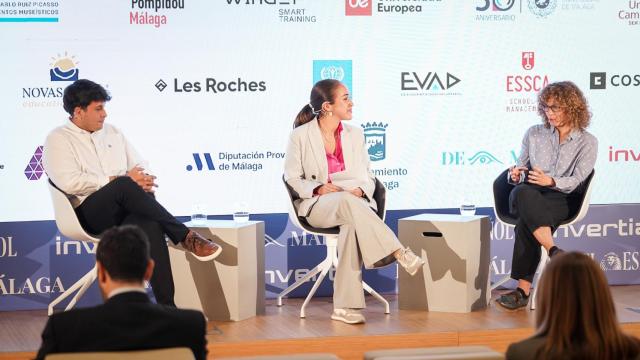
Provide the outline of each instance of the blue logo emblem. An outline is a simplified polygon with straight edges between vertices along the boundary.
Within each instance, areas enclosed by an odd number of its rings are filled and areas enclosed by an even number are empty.
[[[484,150],[476,151],[470,158],[464,151],[456,151],[452,152],[444,151],[442,153],[442,165],[488,165],[493,163],[500,164],[505,164],[501,160],[489,152]],[[515,151],[511,149],[510,156],[510,162],[517,162],[518,157]]]
[[[471,157],[468,160],[471,166],[477,163],[478,163],[482,165],[491,164],[489,163],[496,162],[500,164],[504,164],[503,163],[490,153],[486,151],[479,151]]]
[[[77,67],[77,62],[74,56],[70,56],[65,52],[64,56],[60,56],[59,54],[57,58],[52,58],[53,62],[50,69],[50,77],[51,81],[74,81],[78,80],[79,76],[79,70]]]
[[[386,155],[386,129],[389,124],[378,123],[372,122],[374,123],[368,123],[362,126],[364,130],[365,141],[367,148],[368,153],[371,161],[379,161],[385,159]]]
[[[557,5],[557,0],[529,0],[528,3],[529,10],[535,15],[540,18],[544,18],[553,13]]]
[[[205,168],[201,157],[199,153],[192,153],[193,157],[197,171],[201,171]],[[206,163],[206,168],[210,171],[216,170],[210,153],[203,153],[203,156]],[[194,169],[193,165],[190,164],[186,166],[186,170],[189,171],[193,171]]]
[[[343,83],[347,88],[352,97],[353,96],[352,85],[352,60],[313,60],[313,82],[314,84],[320,80],[331,79],[337,80]]]

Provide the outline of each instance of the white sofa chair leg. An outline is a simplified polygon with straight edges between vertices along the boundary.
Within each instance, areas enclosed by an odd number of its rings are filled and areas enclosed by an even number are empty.
[[[320,274],[316,280],[308,295],[306,297],[300,311],[300,317],[303,318],[306,316],[305,309],[306,307],[331,268],[336,266],[338,261],[337,254],[337,235],[325,235],[326,247],[326,256],[324,260],[305,275],[280,293],[277,298],[277,306],[283,306],[282,298],[289,293],[308,281],[315,275]]]
[[[507,275],[505,276],[496,282],[491,285],[490,290],[492,291],[496,289],[500,286],[506,283],[511,279],[510,275]]]
[[[535,283],[530,301],[530,309],[535,310],[536,299],[537,293],[539,287],[539,283],[545,268],[550,259],[547,253],[546,249],[542,248],[542,252],[541,259],[538,266],[537,272],[537,280]]]
[[[74,298],[65,309],[66,311],[72,308],[75,304],[77,300],[87,289],[81,290],[85,287],[88,288],[95,279],[97,268],[95,265],[92,269],[75,283],[61,294],[49,304],[48,309],[48,314],[49,316],[53,314],[54,307],[65,299],[73,294],[78,291]]]
[[[301,307],[300,314],[301,319],[306,317],[305,309],[308,304],[318,288],[331,268],[331,266],[330,265],[323,268],[309,293],[305,299]]]
[[[75,306],[77,302],[84,294],[92,284],[93,284],[97,277],[97,266],[94,264],[94,268],[81,279],[84,280],[84,284],[80,288],[65,309],[65,311],[69,310]]]
[[[365,282],[364,281],[362,282],[364,290],[368,292],[370,294],[376,299],[380,301],[385,307],[385,314],[389,314],[390,312],[390,307],[389,302],[376,291],[372,288]]]
[[[321,272],[326,265],[327,260],[326,259],[311,270],[304,276],[288,287],[279,294],[277,298],[277,306],[283,306],[282,298],[297,288],[302,285],[314,276]]]

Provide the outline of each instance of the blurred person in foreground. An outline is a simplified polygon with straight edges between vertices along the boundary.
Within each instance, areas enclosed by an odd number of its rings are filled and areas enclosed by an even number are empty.
[[[595,261],[586,255],[576,252],[565,252],[557,255],[547,266],[540,281],[535,314],[536,332],[532,337],[510,345],[506,354],[506,359],[517,360],[537,359],[598,360],[619,360],[640,359],[640,340],[622,332],[616,316],[615,306],[604,273]]]
[[[152,303],[145,292],[144,281],[150,280],[154,267],[154,262],[149,255],[149,245],[146,234],[138,227],[131,225],[112,228],[104,232],[96,250],[97,274],[97,282],[105,303],[96,307],[82,308],[54,314],[49,318],[42,335],[42,344],[36,359],[43,359],[47,354],[60,353],[107,351],[124,351],[180,347],[187,347],[191,349],[196,359],[206,359],[206,323],[203,315],[200,311],[178,309],[174,307]]]

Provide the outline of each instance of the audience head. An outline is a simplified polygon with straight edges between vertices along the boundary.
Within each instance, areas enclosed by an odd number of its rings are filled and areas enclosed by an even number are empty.
[[[586,255],[576,252],[557,254],[546,267],[539,285],[536,314],[537,335],[546,336],[546,344],[541,350],[540,358],[573,359],[625,359],[640,353],[640,345],[636,340],[623,334],[618,324],[614,305],[604,273],[595,261]]]
[[[538,95],[538,113],[542,118],[544,125],[548,128],[556,125],[552,122],[560,123],[558,125],[562,125],[569,124],[572,129],[577,129],[584,130],[589,126],[591,115],[589,111],[587,101],[582,92],[573,82],[566,81],[548,84]]]
[[[325,115],[325,111],[323,108],[324,103],[334,104],[336,100],[336,93],[339,88],[344,86],[340,81],[332,79],[326,79],[317,82],[312,88],[309,101],[298,114],[294,122],[294,128],[309,122],[317,116],[319,118]]]
[[[97,247],[96,258],[98,269],[98,281],[104,297],[108,296],[109,292],[118,287],[125,286],[141,286],[144,280],[150,279],[153,269],[154,264],[150,257],[149,243],[146,235],[139,227],[131,225],[124,225],[106,230],[102,235]]]

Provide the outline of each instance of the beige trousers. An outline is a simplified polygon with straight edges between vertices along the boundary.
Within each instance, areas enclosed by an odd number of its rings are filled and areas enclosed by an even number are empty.
[[[366,268],[373,268],[375,263],[403,247],[394,234],[369,206],[365,199],[359,198],[348,192],[343,191],[322,195],[314,205],[307,219],[310,225],[320,228],[326,228],[339,226],[340,230],[337,247],[339,259],[334,280],[334,308],[350,308],[359,309],[365,307],[361,268],[364,262]]]

